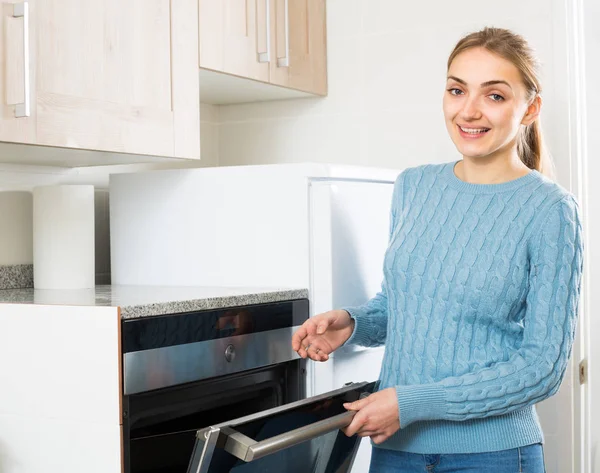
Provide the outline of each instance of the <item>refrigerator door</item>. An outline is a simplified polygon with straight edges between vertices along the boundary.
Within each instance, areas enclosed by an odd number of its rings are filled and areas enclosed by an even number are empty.
[[[392,181],[326,180],[318,179],[310,182],[310,274],[311,316],[336,308],[363,304],[380,290],[383,277],[383,261],[389,238],[389,217],[393,186]],[[366,348],[353,346],[340,348],[331,358],[332,362],[314,364],[313,395],[332,390],[352,380],[338,378],[346,372],[344,365],[351,365],[353,373],[361,379],[377,379],[384,347]],[[364,362],[359,354],[364,352]]]
[[[393,187],[393,181],[329,179],[315,179],[310,181],[310,249],[311,267],[310,278],[311,300],[311,316],[336,308],[362,304],[381,290],[384,254],[387,248],[389,235],[389,218]],[[326,363],[309,363],[307,386],[312,388],[311,394],[315,395],[335,389],[347,382],[363,379],[374,380],[378,379],[384,347],[369,348],[351,346],[338,349]],[[371,451],[370,443],[367,439],[362,442],[354,464],[353,473],[368,471]]]
[[[356,383],[323,395],[299,401],[197,431],[196,443],[187,473],[235,473],[250,472],[273,473],[345,473],[351,470],[360,437],[348,437],[339,430],[349,425],[356,413],[345,410],[342,403],[354,401],[371,393],[375,388],[374,383]]]

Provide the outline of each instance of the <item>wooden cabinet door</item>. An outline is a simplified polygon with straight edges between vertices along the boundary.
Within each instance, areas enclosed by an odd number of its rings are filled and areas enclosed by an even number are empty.
[[[266,9],[273,0],[199,0],[200,50],[200,67],[265,82],[269,82],[269,64],[272,54],[268,55],[272,43],[269,41],[271,33],[270,22],[271,9]]]
[[[0,135],[0,141],[7,141],[21,143],[35,143],[35,120],[30,101],[32,96],[31,80],[30,56],[30,32],[31,24],[29,11],[22,1],[14,0],[3,0],[0,4]],[[23,113],[26,102],[29,102],[28,113]]]
[[[30,0],[29,4],[33,31],[31,49],[32,79],[32,108],[35,119],[35,143],[41,145],[115,152],[180,157],[199,157],[199,91],[197,61],[197,1],[190,0]]]
[[[326,21],[325,0],[271,0],[272,4],[273,26],[272,43],[275,53],[275,57],[271,59],[270,70],[270,83],[278,85],[301,90],[320,95],[327,95],[326,50]]]

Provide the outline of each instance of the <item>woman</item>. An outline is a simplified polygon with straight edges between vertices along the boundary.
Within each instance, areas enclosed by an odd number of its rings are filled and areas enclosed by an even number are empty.
[[[504,29],[487,28],[461,39],[450,56],[443,107],[448,133],[463,157],[461,161],[410,167],[399,175],[394,186],[389,246],[384,259],[384,280],[381,292],[362,306],[329,311],[311,318],[293,336],[293,348],[304,358],[325,362],[331,353],[343,344],[386,345],[377,393],[344,407],[357,412],[345,434],[371,437],[374,445],[370,472],[544,472],[543,436],[534,405],[556,393],[564,376],[575,333],[583,260],[583,239],[578,204],[573,195],[546,176],[551,174],[551,163],[543,152],[539,115],[542,103],[539,78],[532,52],[523,38]]]

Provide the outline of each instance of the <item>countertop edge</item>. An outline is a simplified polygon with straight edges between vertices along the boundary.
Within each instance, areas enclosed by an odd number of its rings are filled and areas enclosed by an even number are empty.
[[[287,290],[262,292],[207,298],[182,300],[178,301],[158,302],[146,304],[120,305],[121,319],[124,320],[145,317],[171,314],[223,308],[230,307],[237,307],[256,304],[302,299],[308,298],[308,290],[304,289]]]
[[[94,307],[117,308],[123,320],[136,318],[225,308],[302,299],[309,299],[309,290],[305,288],[281,288],[239,287],[235,288],[223,287],[190,287],[122,286],[100,285],[92,289],[74,290],[44,290],[27,288],[0,290],[0,305],[13,304],[36,306]]]

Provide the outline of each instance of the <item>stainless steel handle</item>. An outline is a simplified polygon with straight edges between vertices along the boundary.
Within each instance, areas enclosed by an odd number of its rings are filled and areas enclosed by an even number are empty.
[[[284,0],[285,29],[285,56],[280,58],[279,56],[277,59],[277,67],[289,67],[289,21],[288,4],[288,0]]]
[[[24,102],[16,104],[15,109],[15,118],[30,117],[30,85],[29,62],[29,5],[27,1],[24,2],[14,4],[13,11],[13,18],[23,17],[24,22],[23,29],[23,48],[24,94]]]
[[[259,442],[257,442],[250,438],[230,428],[224,429],[223,433],[227,435],[227,439],[224,449],[231,454],[246,462],[250,462],[325,434],[349,426],[356,413],[355,411],[347,411],[347,412],[284,433]]]
[[[266,63],[270,62],[270,56],[271,44],[270,36],[271,38],[270,31],[271,30],[270,23],[270,0],[265,0],[266,14],[265,12],[266,29],[265,27],[266,39],[266,52],[258,52],[258,62],[262,63]]]

